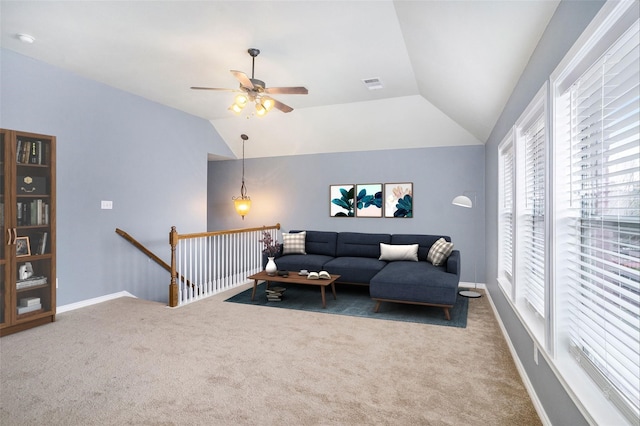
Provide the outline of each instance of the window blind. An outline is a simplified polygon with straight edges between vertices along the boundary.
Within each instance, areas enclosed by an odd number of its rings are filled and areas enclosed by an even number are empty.
[[[498,274],[512,284],[513,274],[513,226],[514,200],[513,196],[514,182],[514,169],[513,144],[509,143],[505,148],[500,151],[499,172],[499,191],[500,195],[499,216],[499,242],[500,270]]]
[[[569,263],[569,301],[570,341],[571,351],[582,360],[581,364],[609,395],[611,400],[631,418],[638,418],[640,411],[640,109],[640,36],[638,21],[600,57],[563,95],[569,105],[560,120],[570,123],[570,133],[565,141],[559,141],[570,150],[571,173],[568,191],[573,220],[570,231],[570,249],[566,256]]]
[[[544,109],[537,116],[522,132],[524,139],[525,154],[524,175],[524,210],[520,222],[522,239],[518,243],[518,249],[526,253],[526,257],[521,260],[522,281],[524,285],[524,297],[539,315],[544,318],[545,267],[545,149],[546,139]]]

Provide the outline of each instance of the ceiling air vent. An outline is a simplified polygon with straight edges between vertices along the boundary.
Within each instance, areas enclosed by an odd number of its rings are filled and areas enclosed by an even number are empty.
[[[380,78],[376,77],[372,78],[369,78],[361,80],[369,90],[376,90],[381,89],[383,88],[383,84]]]

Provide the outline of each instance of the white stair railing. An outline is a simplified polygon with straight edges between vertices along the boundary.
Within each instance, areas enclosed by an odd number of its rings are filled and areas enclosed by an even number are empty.
[[[263,238],[264,232],[269,232],[275,242],[277,238],[277,232],[280,228],[280,223],[273,226],[180,235],[173,226],[169,236],[171,248],[171,282],[169,288],[169,306],[173,307],[183,305],[207,297],[248,282],[247,277],[262,270],[262,254],[263,244],[259,241]]]

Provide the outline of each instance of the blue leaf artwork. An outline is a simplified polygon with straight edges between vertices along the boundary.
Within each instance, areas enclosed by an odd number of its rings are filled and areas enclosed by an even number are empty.
[[[331,201],[330,208],[330,215],[333,217],[353,217],[355,213],[354,196],[355,189],[354,185],[332,185],[330,188],[330,197]]]
[[[356,217],[382,217],[382,207],[383,203],[382,188],[382,184],[357,184],[356,211]]]

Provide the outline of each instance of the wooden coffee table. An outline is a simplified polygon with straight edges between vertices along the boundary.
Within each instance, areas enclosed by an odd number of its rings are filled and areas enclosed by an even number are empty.
[[[330,285],[335,301],[336,299],[335,281],[341,276],[332,274],[330,279],[307,279],[307,276],[298,275],[298,272],[293,272],[289,271],[288,277],[279,276],[279,275],[270,276],[264,271],[259,272],[259,273],[249,276],[248,279],[253,279],[254,281],[253,289],[251,299],[253,301],[255,296],[257,285],[259,280],[263,280],[267,282],[267,289],[270,282],[276,282],[285,284],[289,283],[320,286],[322,302],[322,307],[326,308],[325,288]]]

